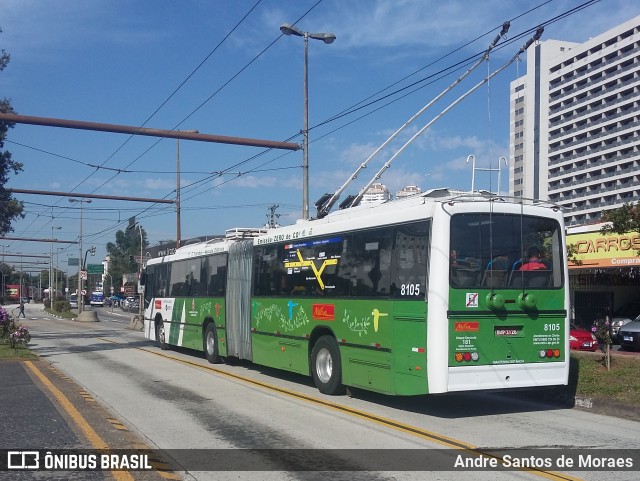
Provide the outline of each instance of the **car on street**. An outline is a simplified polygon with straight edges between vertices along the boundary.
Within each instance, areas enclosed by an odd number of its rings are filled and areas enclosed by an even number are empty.
[[[640,315],[636,319],[623,325],[618,332],[618,340],[622,349],[625,350],[640,350]]]
[[[69,303],[71,308],[76,309],[78,308],[78,295],[75,293],[73,293],[69,295]]]
[[[109,299],[109,305],[115,307],[120,307],[122,302],[126,299],[124,297],[116,294],[117,295],[112,295]]]
[[[139,307],[139,298],[130,296],[123,300],[121,304],[121,309],[124,311],[133,312],[138,311]]]
[[[579,328],[572,323],[570,326],[570,349],[575,350],[590,351],[595,352],[598,348],[598,342],[595,334],[587,330]]]
[[[636,300],[623,305],[614,311],[611,321],[611,338],[614,343],[619,343],[618,334],[620,328],[640,316],[640,300]]]

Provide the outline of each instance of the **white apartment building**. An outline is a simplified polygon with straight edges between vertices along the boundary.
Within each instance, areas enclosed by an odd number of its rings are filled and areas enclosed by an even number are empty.
[[[400,190],[396,192],[396,198],[402,198],[411,196],[419,194],[422,192],[422,189],[414,185],[407,185]]]
[[[551,40],[541,42],[527,49],[527,73],[510,84],[510,191],[512,195],[553,201],[564,208],[568,225],[591,223],[599,220],[603,211],[619,207],[628,201],[640,201],[640,15],[581,44]]]
[[[367,190],[364,194],[360,203],[361,204],[377,203],[378,202],[389,200],[391,199],[391,194],[388,188],[384,185],[380,183],[373,183]]]

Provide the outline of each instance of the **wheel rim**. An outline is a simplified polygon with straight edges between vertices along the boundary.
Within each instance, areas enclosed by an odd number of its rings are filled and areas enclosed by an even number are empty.
[[[333,361],[332,357],[330,353],[326,348],[322,348],[318,353],[316,360],[316,372],[319,379],[322,383],[328,383],[332,377],[333,367]]]
[[[165,340],[165,332],[164,328],[163,323],[160,323],[158,327],[158,339],[160,343],[164,344]]]
[[[206,342],[206,346],[207,352],[210,356],[214,354],[215,346],[215,338],[212,332],[207,333]]]

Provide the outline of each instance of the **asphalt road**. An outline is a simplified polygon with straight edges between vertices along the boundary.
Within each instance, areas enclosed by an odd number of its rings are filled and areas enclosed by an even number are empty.
[[[534,471],[511,470],[506,472],[476,470],[467,472],[446,464],[448,455],[462,453],[496,452],[509,448],[530,449],[553,449],[555,453],[582,454],[610,452],[636,456],[640,451],[640,422],[627,420],[533,401],[521,395],[471,393],[397,398],[362,392],[336,397],[320,395],[309,379],[243,363],[236,365],[210,365],[198,354],[187,351],[161,351],[143,338],[143,333],[127,329],[129,317],[99,311],[100,323],[82,323],[49,318],[34,304],[28,307],[26,324],[32,332],[32,349],[92,397],[104,410],[152,449],[204,451],[172,451],[175,461],[181,463],[180,475],[187,479],[293,479],[326,478],[327,473],[300,471],[300,462],[307,467],[322,460],[322,465],[356,467],[355,471],[337,471],[331,474],[332,479],[427,479],[457,479],[470,476],[475,480],[547,478],[601,480],[604,472],[591,469],[572,471],[557,468]],[[412,453],[417,453],[433,462],[431,469],[418,473],[410,470]],[[607,480],[638,480],[638,466],[632,471],[607,470]],[[232,453],[241,453],[249,467],[216,471],[232,461]],[[384,457],[390,450],[399,459],[408,459],[405,470]],[[296,454],[283,465],[283,452]],[[386,461],[393,470],[375,469]],[[184,458],[185,453],[195,453],[197,460]],[[289,461],[298,468],[290,469]]]

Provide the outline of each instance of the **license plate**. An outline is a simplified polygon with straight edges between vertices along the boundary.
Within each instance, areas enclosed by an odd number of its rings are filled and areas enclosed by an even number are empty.
[[[592,345],[592,343],[590,342],[584,342],[583,345],[583,347],[591,347]]]
[[[623,336],[623,340],[626,341],[633,341],[633,337],[631,336]]]
[[[495,335],[498,336],[508,336],[506,337],[513,336],[518,336],[519,332],[520,331],[516,328],[496,328],[495,331]]]

